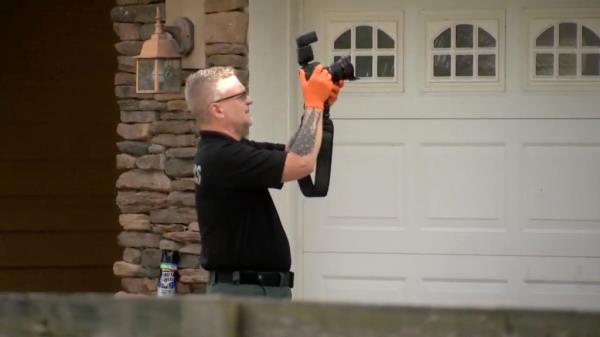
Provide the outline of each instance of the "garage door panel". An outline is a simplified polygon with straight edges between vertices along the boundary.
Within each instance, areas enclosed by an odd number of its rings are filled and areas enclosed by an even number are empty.
[[[459,232],[451,230],[445,231],[425,231],[391,230],[387,228],[367,228],[341,228],[332,226],[318,231],[306,231],[311,241],[305,240],[304,252],[342,252],[379,253],[430,253],[469,254],[478,253],[487,254],[506,253],[504,249],[512,244],[508,234],[494,234],[492,238],[490,233]],[[511,251],[511,254],[523,254],[524,250],[516,249]],[[529,247],[528,252],[533,251]]]
[[[310,300],[343,301],[350,299],[361,302],[394,303],[409,301],[411,285],[407,282],[408,270],[400,267],[407,261],[390,259],[389,256],[378,256],[380,259],[375,259],[371,256],[359,254],[312,254],[305,254],[305,270],[304,275],[305,289],[305,298]],[[375,260],[379,260],[377,264],[372,264]]]
[[[336,138],[330,194],[327,198],[303,199],[302,218],[305,237],[304,252],[412,253],[429,254],[537,255],[568,256],[600,256],[600,206],[600,132],[600,120],[449,120],[445,121],[413,120],[366,121],[336,120]]]
[[[419,146],[420,158],[416,158],[422,167],[417,174],[421,185],[420,191],[424,194],[419,198],[427,201],[425,205],[424,217],[421,222],[425,228],[462,228],[477,231],[506,231],[506,202],[507,198],[506,189],[506,147],[502,144],[466,144],[423,144]]]
[[[523,144],[523,176],[525,200],[525,221],[523,225],[524,230],[530,232],[583,233],[600,233],[600,144],[570,143],[565,144]]]
[[[600,297],[600,281],[599,258],[527,257],[414,255],[408,254],[344,254],[310,253],[305,255],[305,268],[304,279],[307,299],[314,300],[355,301],[367,303],[398,303],[428,305],[440,305],[515,306],[522,302],[531,307],[552,307],[559,303],[565,307],[596,308]]]
[[[305,230],[304,252],[342,252],[375,253],[379,254],[390,253],[449,254],[471,254],[527,256],[545,255],[552,256],[599,256],[600,235],[593,233],[535,232],[514,231],[502,232],[475,230],[467,228],[425,228],[421,230],[371,226],[367,224],[363,226],[348,227],[324,225],[320,228],[307,223]]]
[[[587,296],[591,296],[597,299],[600,292],[600,283],[596,282],[564,282],[554,281],[532,280],[525,280],[526,287],[526,291],[535,297],[550,296],[550,297],[573,296],[577,296],[583,298]]]
[[[489,306],[500,305],[507,305],[510,303],[507,297],[510,292],[508,280],[480,279],[475,278],[469,279],[447,278],[422,278],[422,292],[421,303],[426,303],[430,302],[442,305],[451,305],[456,303],[456,298],[460,301],[461,305],[485,305]]]
[[[404,189],[402,180],[405,176],[403,172],[403,148],[401,144],[386,145],[370,144],[337,144],[334,153],[334,161],[341,164],[333,166],[331,184],[331,199],[327,208],[330,221],[328,225],[337,226],[350,226],[368,223],[375,226],[387,226],[398,227],[402,226],[403,204],[402,193]]]
[[[323,285],[325,296],[325,300],[329,301],[340,302],[352,297],[357,302],[374,302],[382,304],[393,304],[406,298],[406,280],[402,278],[379,277],[375,276],[368,277],[348,276],[332,274],[334,275],[323,275]]]

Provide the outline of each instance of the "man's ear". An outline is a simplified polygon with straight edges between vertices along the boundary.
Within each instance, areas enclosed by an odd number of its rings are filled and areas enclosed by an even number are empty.
[[[209,115],[210,115],[217,119],[221,119],[224,118],[224,114],[219,105],[214,103],[210,103],[208,107],[208,109]]]

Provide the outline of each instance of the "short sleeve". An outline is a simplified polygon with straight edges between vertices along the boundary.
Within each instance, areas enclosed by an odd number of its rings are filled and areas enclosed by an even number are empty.
[[[253,147],[260,149],[274,150],[285,151],[285,145],[283,144],[272,143],[266,142],[257,142],[248,140],[244,140],[241,142],[244,142]]]
[[[245,143],[231,143],[224,146],[218,151],[218,155],[214,156],[210,171],[206,168],[205,172],[209,180],[215,184],[227,188],[281,188],[283,184],[281,181],[286,155],[286,151],[276,150],[264,149]]]

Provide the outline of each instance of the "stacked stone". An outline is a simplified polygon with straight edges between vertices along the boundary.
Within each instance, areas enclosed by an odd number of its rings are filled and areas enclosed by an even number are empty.
[[[237,76],[244,85],[248,86],[248,58],[247,35],[249,16],[247,10],[248,4],[248,0],[205,0],[205,18],[206,30],[204,33],[206,45],[206,64],[208,67],[213,66],[233,66]]]
[[[118,242],[124,249],[122,260],[114,263],[113,270],[116,276],[120,277],[123,290],[128,293],[151,294],[156,291],[162,249],[180,251],[178,293],[204,292],[208,274],[199,266],[200,238],[194,205],[194,185],[192,176],[193,158],[196,150],[195,121],[184,100],[183,88],[178,94],[135,94],[135,56],[139,54],[144,40],[148,39],[153,31],[157,5],[164,14],[164,2],[149,0],[117,0],[117,6],[111,12],[114,30],[121,40],[114,45],[118,53],[118,72],[115,77],[115,91],[120,109],[121,122],[116,129],[122,140],[117,143],[119,153],[116,159],[117,168],[122,171],[116,183],[118,191],[116,201],[121,213],[119,221],[123,229],[118,238]]]
[[[161,250],[177,250],[180,254],[179,270],[180,274],[177,290],[179,294],[204,292],[209,274],[199,266],[200,242],[199,228],[194,207],[193,157],[196,151],[195,121],[186,104],[183,91],[172,94],[136,94],[135,89],[135,56],[139,54],[143,43],[153,32],[157,5],[164,14],[164,0],[116,0],[117,5],[111,12],[114,30],[121,40],[114,45],[118,53],[118,71],[115,77],[115,91],[120,109],[121,122],[116,129],[122,139],[117,144],[119,152],[116,158],[117,168],[122,172],[116,183],[118,191],[116,202],[121,212],[119,221],[123,229],[118,238],[118,243],[124,247],[122,260],[114,263],[113,270],[115,275],[120,277],[124,293],[155,294],[158,279]],[[247,59],[248,0],[205,0],[206,21],[205,27],[196,27],[196,34],[204,34],[206,45],[206,66],[221,65],[233,66],[242,82],[247,85],[248,80]]]

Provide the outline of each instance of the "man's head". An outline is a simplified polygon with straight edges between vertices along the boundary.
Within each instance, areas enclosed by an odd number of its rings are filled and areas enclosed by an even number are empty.
[[[232,67],[213,67],[200,70],[188,77],[186,83],[185,96],[188,106],[197,119],[198,125],[201,130],[212,130],[224,132],[238,139],[248,136],[252,120],[249,111],[249,105],[253,103],[244,86],[235,75]]]

